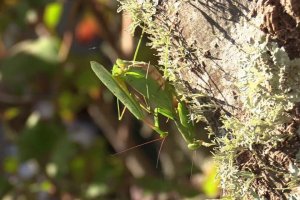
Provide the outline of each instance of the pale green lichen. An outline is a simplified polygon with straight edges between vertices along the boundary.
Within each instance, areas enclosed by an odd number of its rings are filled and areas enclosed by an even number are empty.
[[[299,97],[300,91],[297,85],[300,85],[299,74],[295,69],[299,70],[299,66],[291,64],[297,62],[291,62],[288,58],[284,50],[275,47],[275,44],[270,44],[266,41],[260,44],[254,44],[252,47],[257,49],[249,55],[248,62],[241,65],[243,74],[241,74],[235,85],[239,88],[241,101],[244,107],[240,108],[244,115],[243,119],[238,119],[235,117],[226,117],[223,121],[225,129],[230,130],[231,134],[232,135],[236,136],[240,146],[250,148],[252,144],[261,144],[265,142],[269,143],[278,141],[282,134],[277,131],[284,123],[292,120],[286,111],[291,110],[293,107],[295,102],[299,102]],[[282,77],[291,72],[287,69],[293,70],[293,76],[289,76],[296,82],[289,84],[285,81],[283,84]],[[284,87],[289,88],[288,92],[282,89]],[[278,59],[280,56],[281,64],[278,64]]]
[[[129,28],[132,33],[134,33],[135,29],[140,26],[146,25],[147,24],[151,24],[153,16],[156,12],[155,4],[153,1],[149,0],[145,0],[140,3],[139,3],[135,0],[119,0],[121,4],[121,5],[117,11],[117,12],[126,11],[131,16],[132,22]]]
[[[243,105],[241,111],[244,117],[224,117],[223,121],[224,127],[227,132],[227,136],[222,138],[218,138],[218,142],[221,144],[218,152],[216,158],[221,164],[219,169],[221,178],[222,188],[226,188],[227,194],[235,198],[246,197],[244,198],[254,197],[254,191],[251,190],[251,183],[255,178],[254,174],[238,170],[235,161],[239,153],[244,149],[252,150],[253,145],[270,145],[274,147],[292,134],[285,130],[284,125],[292,121],[292,116],[288,113],[300,99],[300,59],[290,60],[287,54],[283,48],[279,48],[275,43],[271,43],[264,39],[255,38],[256,43],[250,44],[251,50],[248,54],[248,58],[245,62],[241,63],[241,72],[236,84],[239,89],[241,101]],[[290,183],[295,182],[295,176],[292,174],[286,176]],[[296,177],[298,184],[300,176]]]

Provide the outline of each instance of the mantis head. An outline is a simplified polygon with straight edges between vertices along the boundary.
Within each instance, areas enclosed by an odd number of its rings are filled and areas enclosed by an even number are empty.
[[[114,77],[118,77],[122,75],[123,73],[122,67],[121,69],[120,66],[116,64],[115,63],[112,69],[112,76]]]
[[[112,70],[112,74],[115,78],[116,77],[120,76],[124,74],[128,67],[131,63],[128,63],[128,61],[120,60],[122,59],[117,59],[116,61],[116,65],[115,63]]]

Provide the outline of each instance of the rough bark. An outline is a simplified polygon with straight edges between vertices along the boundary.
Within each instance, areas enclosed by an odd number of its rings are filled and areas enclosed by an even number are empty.
[[[267,199],[279,199],[300,198],[299,194],[299,156],[300,140],[299,136],[300,102],[300,2],[296,0],[261,0],[257,1],[241,0],[179,0],[149,1],[122,0],[122,8],[130,13],[134,19],[133,27],[140,25],[150,34],[151,46],[157,50],[160,57],[160,64],[165,70],[165,75],[176,87],[177,91],[190,106],[192,120],[206,122],[208,126],[208,134],[214,135],[216,147],[216,160],[219,164],[219,174],[222,181],[223,196],[238,199],[252,199],[256,197]]]

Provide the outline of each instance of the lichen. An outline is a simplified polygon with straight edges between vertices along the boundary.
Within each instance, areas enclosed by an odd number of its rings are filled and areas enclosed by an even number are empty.
[[[217,139],[220,146],[218,153],[216,155],[216,159],[221,163],[219,170],[222,182],[222,188],[226,189],[227,194],[236,198],[241,197],[249,198],[254,197],[255,191],[251,188],[253,181],[257,178],[257,174],[252,173],[250,171],[243,171],[239,169],[236,160],[240,153],[251,150],[259,145],[270,146],[274,149],[279,144],[291,137],[295,137],[295,133],[288,129],[287,124],[291,124],[294,116],[289,113],[300,100],[300,59],[290,60],[284,49],[279,47],[274,43],[269,42],[266,38],[258,38],[253,35],[253,42],[247,44],[248,54],[246,61],[240,63],[241,69],[237,81],[235,83],[240,92],[239,98],[242,103],[240,110],[241,116],[223,117],[223,127],[227,133],[226,137],[219,138]],[[295,181],[294,174],[286,175],[286,186]]]

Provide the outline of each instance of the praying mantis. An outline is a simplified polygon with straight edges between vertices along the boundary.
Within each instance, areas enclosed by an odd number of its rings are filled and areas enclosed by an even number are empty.
[[[165,138],[169,133],[160,129],[158,118],[159,114],[164,116],[169,119],[174,121],[178,129],[190,150],[195,150],[202,146],[209,146],[209,144],[201,140],[196,139],[195,131],[195,127],[193,123],[189,118],[189,111],[184,102],[176,95],[174,86],[167,82],[160,73],[154,66],[144,62],[132,61],[117,59],[115,65],[113,66],[112,73],[108,72],[104,66],[94,61],[91,61],[91,67],[95,74],[101,81],[124,105],[137,119],[142,121],[159,134],[161,138]],[[154,117],[154,123],[149,121],[146,113],[151,113]],[[176,105],[174,107],[174,101]]]

